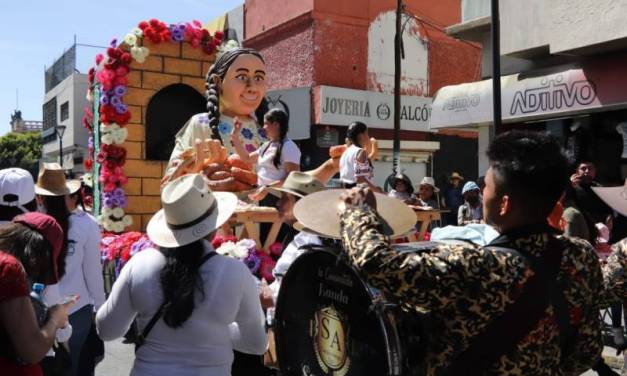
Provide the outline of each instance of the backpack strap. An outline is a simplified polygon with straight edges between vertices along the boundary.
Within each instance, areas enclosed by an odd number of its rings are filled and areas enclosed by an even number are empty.
[[[551,286],[556,285],[555,281],[560,268],[562,256],[564,250],[559,241],[551,237],[540,257],[534,257],[525,252],[503,247],[493,246],[484,247],[484,249],[512,254],[526,259],[534,273],[526,282],[520,295],[513,303],[506,307],[504,313],[493,319],[483,331],[469,340],[469,346],[454,358],[445,374],[450,376],[466,374],[473,375],[481,375],[503,355],[511,352],[535,327],[542,318],[548,306],[551,302]]]
[[[135,353],[145,342],[145,340],[157,322],[163,314],[165,307],[166,303],[164,301],[160,306],[141,333],[137,337],[135,341]],[[212,251],[201,258],[198,265],[198,268],[218,253]]]

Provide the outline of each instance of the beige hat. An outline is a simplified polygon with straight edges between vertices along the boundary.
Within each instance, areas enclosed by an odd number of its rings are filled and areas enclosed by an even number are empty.
[[[340,238],[340,221],[339,216],[340,202],[339,197],[347,190],[341,189],[332,189],[311,194],[299,200],[296,204],[293,211],[296,218],[302,225],[305,229],[310,229],[314,232],[330,238]],[[404,235],[414,228],[416,221],[416,213],[400,200],[381,194],[375,193],[377,205],[377,210],[380,216],[384,221],[384,234],[393,237],[398,237]]]
[[[189,244],[197,240],[202,239],[225,223],[231,216],[235,210],[238,200],[234,194],[227,192],[211,192],[201,174],[186,174],[168,183],[163,189],[161,195],[161,201],[163,209],[159,210],[150,220],[147,227],[147,234],[151,241],[159,246],[170,248]]]
[[[453,172],[450,177],[449,180],[457,179],[462,180],[464,180],[464,177],[457,172]]]
[[[80,189],[81,185],[80,181],[76,180],[72,180],[66,181],[64,172],[60,165],[56,163],[44,163],[42,168],[39,172],[38,179],[35,185],[35,192],[37,195],[50,196],[63,196],[74,193]]]
[[[609,206],[614,210],[623,215],[623,216],[627,216],[627,178],[623,186],[611,187],[592,187],[592,190]]]
[[[439,188],[436,187],[434,179],[431,177],[423,177],[423,178],[420,183],[419,186],[424,185],[429,185],[433,187],[434,191],[436,193],[440,191]]]
[[[309,194],[327,189],[320,181],[311,175],[303,172],[293,171],[287,177],[281,188],[267,187],[268,192],[280,198],[284,192],[297,196],[301,198]]]

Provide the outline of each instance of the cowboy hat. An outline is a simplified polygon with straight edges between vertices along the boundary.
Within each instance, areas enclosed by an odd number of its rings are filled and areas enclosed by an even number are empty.
[[[440,191],[439,188],[436,187],[434,179],[431,177],[423,177],[418,187],[419,187],[422,185],[428,185],[432,187],[433,187],[434,192],[438,193]]]
[[[44,163],[42,168],[39,172],[37,182],[35,185],[35,192],[37,195],[50,196],[65,196],[74,193],[80,189],[81,185],[80,181],[76,180],[71,180],[67,181],[63,170],[59,164],[55,163]]]
[[[627,216],[627,178],[623,186],[611,187],[592,187],[592,190],[609,206],[614,210],[623,215],[623,216]]]
[[[161,195],[162,208],[151,218],[147,226],[147,234],[151,241],[159,246],[169,248],[185,245],[204,238],[223,224],[229,219],[235,210],[238,200],[234,194],[227,192],[211,192],[201,174],[186,174],[168,183],[163,189]]]
[[[309,194],[327,189],[320,181],[311,175],[303,172],[293,171],[288,175],[283,184],[282,187],[267,187],[268,192],[274,196],[281,197],[285,192],[301,198]]]
[[[340,224],[339,211],[341,207],[339,197],[347,190],[341,189],[332,189],[311,194],[299,200],[296,204],[293,211],[296,218],[302,225],[305,228],[329,238],[340,238]],[[384,223],[383,233],[394,238],[403,235],[412,230],[416,222],[416,216],[412,209],[410,208],[400,200],[383,195],[384,194],[374,193],[377,204],[377,211]]]

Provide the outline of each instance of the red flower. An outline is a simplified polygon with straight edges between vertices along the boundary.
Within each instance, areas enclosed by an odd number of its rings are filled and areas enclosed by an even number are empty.
[[[146,21],[143,21],[139,23],[138,27],[142,30],[146,29],[149,25]]]
[[[91,159],[88,159],[84,160],[84,166],[87,171],[91,171],[93,167],[93,160]]]
[[[222,31],[216,31],[214,35],[214,37],[220,40],[222,40],[224,37],[224,32]]]
[[[132,62],[132,58],[130,54],[131,53],[125,52],[121,54],[120,59],[123,64],[129,64]]]

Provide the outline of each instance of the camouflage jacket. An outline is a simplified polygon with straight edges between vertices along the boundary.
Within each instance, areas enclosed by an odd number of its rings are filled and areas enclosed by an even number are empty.
[[[517,254],[486,249],[470,244],[455,245],[443,244],[427,251],[400,253],[392,249],[387,238],[381,234],[381,224],[378,216],[367,204],[345,209],[341,215],[341,233],[343,245],[351,260],[368,283],[384,292],[388,298],[409,309],[430,311],[437,334],[430,341],[424,370],[427,375],[443,375],[455,355],[467,348],[470,338],[482,332],[491,319],[503,313],[506,307],[514,301],[533,272],[525,258]],[[600,297],[603,290],[603,277],[597,256],[589,243],[582,240],[567,238],[550,233],[545,226],[517,230],[508,234],[508,243],[499,246],[528,251],[531,256],[539,256],[550,236],[555,236],[566,245],[557,279],[563,286],[572,325],[578,329],[576,337],[569,344],[570,352],[563,354],[559,342],[559,332],[553,306],[549,304],[544,316],[530,333],[519,343],[514,351],[504,355],[483,374],[488,375],[579,375],[591,367],[600,356],[602,348],[601,327],[598,310]]]

